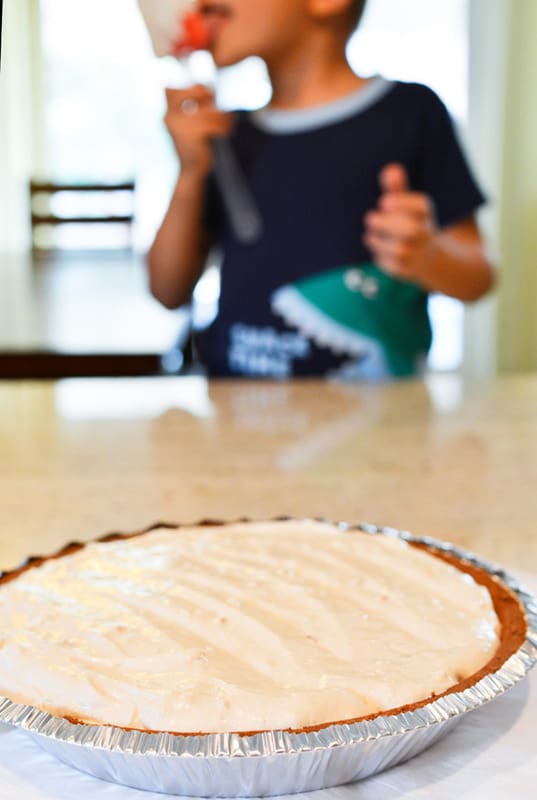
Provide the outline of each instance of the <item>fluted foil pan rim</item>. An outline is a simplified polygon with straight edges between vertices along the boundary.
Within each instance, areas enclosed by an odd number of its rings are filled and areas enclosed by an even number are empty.
[[[250,735],[235,733],[221,733],[194,735],[132,731],[112,726],[73,723],[30,705],[17,704],[0,695],[0,722],[10,725],[55,742],[132,756],[160,756],[183,759],[253,759],[346,747],[391,737],[398,737],[420,730],[442,725],[486,704],[517,684],[537,662],[537,598],[514,577],[500,566],[442,540],[416,536],[407,531],[364,523],[354,525],[339,521],[333,524],[341,530],[358,530],[374,535],[387,535],[443,552],[485,570],[513,591],[525,611],[528,627],[525,643],[494,673],[487,675],[466,690],[448,694],[414,710],[353,723],[333,724],[312,732],[269,731]]]

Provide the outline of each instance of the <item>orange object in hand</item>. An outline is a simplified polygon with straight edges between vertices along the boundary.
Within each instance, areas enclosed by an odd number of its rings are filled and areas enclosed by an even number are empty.
[[[197,50],[207,49],[210,42],[209,32],[204,19],[198,12],[193,11],[185,14],[181,21],[182,30],[179,38],[172,43],[171,54],[177,57],[188,53]]]

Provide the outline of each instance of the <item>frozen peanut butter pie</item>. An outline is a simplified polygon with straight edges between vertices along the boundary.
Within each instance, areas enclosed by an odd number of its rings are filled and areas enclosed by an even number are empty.
[[[76,722],[180,733],[251,732],[277,729],[308,730],[337,721],[352,720],[418,706],[439,695],[463,687],[499,666],[525,639],[524,615],[514,596],[486,572],[391,536],[376,535],[323,522],[292,520],[211,524],[174,528],[162,527],[131,536],[113,536],[85,545],[73,545],[51,558],[37,560],[0,579],[0,695]]]

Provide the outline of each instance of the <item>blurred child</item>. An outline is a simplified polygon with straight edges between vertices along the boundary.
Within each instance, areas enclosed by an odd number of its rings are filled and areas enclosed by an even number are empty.
[[[213,244],[221,248],[221,291],[217,317],[211,326],[195,338],[198,353],[210,376],[236,375],[280,378],[321,375],[377,379],[420,374],[432,338],[427,310],[428,293],[440,292],[467,302],[478,299],[492,286],[493,276],[475,220],[475,212],[484,199],[467,166],[445,107],[434,93],[425,86],[357,76],[346,61],[346,45],[361,16],[366,0],[200,0],[197,4],[209,31],[211,52],[218,67],[230,65],[255,54],[265,61],[273,88],[269,106],[255,112],[223,113],[215,107],[213,94],[203,86],[167,91],[168,107],[166,122],[180,161],[180,175],[167,212],[148,256],[152,293],[169,309],[188,302]],[[234,239],[211,174],[212,160],[211,137],[230,135],[263,219],[262,237],[246,245]]]

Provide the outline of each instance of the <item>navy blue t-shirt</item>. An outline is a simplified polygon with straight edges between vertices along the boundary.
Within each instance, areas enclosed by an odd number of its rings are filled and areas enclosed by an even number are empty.
[[[427,311],[427,293],[419,286],[393,278],[377,268],[363,242],[363,216],[378,205],[380,171],[387,163],[398,162],[406,168],[412,190],[426,193],[432,198],[439,227],[445,227],[471,216],[484,199],[464,159],[447,110],[434,92],[424,86],[375,78],[354,94],[321,107],[297,111],[239,113],[232,140],[263,219],[263,234],[256,244],[243,245],[234,238],[214,184],[209,182],[206,219],[222,249],[221,286],[218,314],[212,325],[194,340],[200,359],[212,376],[236,375],[274,377],[336,375],[375,378],[416,374],[430,346],[431,334]]]

